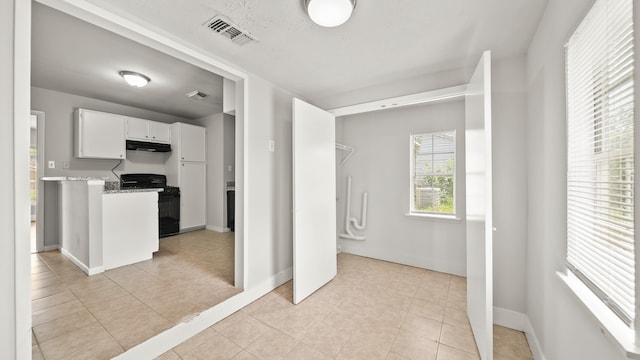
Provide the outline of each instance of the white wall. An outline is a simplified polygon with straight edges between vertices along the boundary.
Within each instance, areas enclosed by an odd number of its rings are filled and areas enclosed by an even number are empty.
[[[526,310],[534,332],[546,359],[554,360],[573,359],[625,359],[614,344],[601,333],[599,327],[584,307],[555,275],[556,271],[564,270],[564,260],[566,252],[566,122],[564,45],[577,25],[592,5],[593,0],[566,1],[562,0],[549,0],[546,10],[527,54],[527,90],[528,112],[527,128],[528,154],[528,220]]]
[[[39,88],[31,87],[32,110],[44,111],[46,117],[45,134],[45,151],[46,161],[53,160],[57,163],[55,169],[45,169],[45,176],[91,176],[115,178],[111,172],[112,168],[118,164],[118,160],[82,159],[73,158],[73,111],[78,107],[136,117],[167,123],[180,122],[192,122],[191,120],[175,116],[90,98]],[[161,153],[152,153],[136,151],[127,151],[127,159],[116,169],[116,173],[136,172],[165,174],[164,167],[165,155]],[[64,170],[63,165],[64,161],[69,162],[69,168]]]
[[[494,235],[494,305],[499,308],[510,310],[523,314],[526,308],[525,302],[527,234],[527,198],[526,119],[527,115],[525,78],[526,72],[526,60],[524,54],[506,59],[494,59],[492,66],[493,97],[492,101],[493,113],[494,221],[497,231]],[[415,79],[399,80],[389,84],[322,99],[322,104],[329,108],[442,88],[466,83],[472,73],[473,68],[438,73]],[[459,251],[454,247],[443,261],[460,263]],[[358,207],[359,198],[352,197]],[[345,185],[338,181],[338,190]],[[339,214],[338,223],[339,229],[342,223]],[[340,127],[337,132],[338,136],[342,136]],[[338,212],[342,211],[343,206],[339,205]],[[401,193],[392,195],[402,197]],[[342,169],[338,169],[339,176]]]
[[[248,228],[246,236],[248,237],[248,287],[256,285],[283,271],[289,270],[293,266],[292,248],[292,99],[294,95],[256,76],[251,76],[248,82],[249,92],[248,126],[245,130],[247,142],[247,168],[248,188],[244,190],[249,202],[245,209],[247,213]],[[269,140],[275,140],[275,152],[269,152]]]
[[[526,97],[525,84],[526,68],[525,55],[510,58],[494,60],[492,66],[492,101],[493,191],[493,223],[497,230],[493,235],[494,249],[493,253],[494,267],[494,307],[524,313],[525,309],[527,222],[527,178],[526,147]]]
[[[456,216],[465,219],[464,136],[465,107],[463,99],[438,103],[372,112],[339,118],[336,125],[341,128],[339,142],[354,147],[355,152],[342,167],[338,183],[338,233],[344,233],[344,214],[346,207],[346,176],[352,176],[351,215],[360,220],[362,192],[368,191],[368,211],[367,228],[362,232],[366,237],[366,241],[339,240],[339,244],[344,252],[461,275],[466,275],[466,250],[465,221],[448,221],[407,217],[410,201],[410,135],[456,130]]]
[[[29,91],[28,86],[29,62],[14,60],[29,57],[30,2],[14,0],[0,2],[0,78],[0,163],[3,167],[0,177],[0,225],[0,262],[2,269],[0,273],[0,320],[0,358],[4,359],[29,358],[31,353],[30,342],[31,312],[30,314],[30,281],[16,281],[16,279],[28,279],[30,274],[29,257],[29,157],[27,149],[29,142]]]

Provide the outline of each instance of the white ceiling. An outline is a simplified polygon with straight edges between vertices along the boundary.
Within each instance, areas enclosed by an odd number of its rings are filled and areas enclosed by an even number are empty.
[[[183,40],[312,101],[337,94],[444,71],[470,67],[476,63],[484,50],[491,50],[496,59],[525,53],[548,0],[359,0],[351,20],[338,28],[322,28],[312,23],[307,16],[301,0],[193,0],[189,1],[151,0],[85,0],[130,19]],[[72,43],[66,46],[64,60],[72,70],[83,65],[92,77],[99,70],[104,81],[124,66],[145,72],[161,86],[175,85],[174,79],[165,79],[166,73],[154,73],[153,68],[160,57],[138,47],[125,62],[117,62],[116,45],[113,40],[108,42],[81,39],[91,49],[81,51],[80,64],[76,64],[78,50]],[[221,14],[256,37],[259,41],[240,46],[206,28],[202,24],[217,14]],[[101,61],[84,58],[88,53],[102,49],[109,53],[98,57]],[[34,81],[41,76],[35,69],[42,65],[34,58]],[[46,26],[46,31],[55,33],[61,30]]]
[[[107,101],[192,119],[222,112],[222,77],[191,65],[90,24],[35,2],[33,6],[32,37],[32,85],[38,87]],[[140,72],[151,78],[151,82],[144,88],[135,88],[127,85],[117,72],[121,70],[130,70]],[[208,95],[202,100],[189,99],[184,95],[193,90],[198,90]]]

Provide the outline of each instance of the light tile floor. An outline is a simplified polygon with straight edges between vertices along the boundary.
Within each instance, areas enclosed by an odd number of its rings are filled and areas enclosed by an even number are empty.
[[[182,359],[420,359],[452,360],[479,359],[466,315],[466,283],[464,278],[387,262],[340,253],[338,257],[338,277],[297,306],[292,304],[292,283],[287,283],[234,314],[186,341],[158,358],[163,360]],[[206,292],[221,281],[228,285],[232,278],[233,267],[217,277],[211,274],[214,261],[206,261],[222,254],[198,245],[206,241],[206,233],[176,236],[176,242],[165,242],[154,260],[107,272],[102,276],[86,277],[57,252],[33,255],[34,359],[108,359],[172,325],[192,312],[180,308],[198,310],[206,299],[217,298],[215,291]],[[494,356],[495,360],[516,359],[533,359],[523,332],[496,326],[494,330]],[[172,255],[180,250],[186,251],[185,259]],[[227,251],[228,258],[232,258],[232,243]],[[187,285],[187,279],[195,279],[195,284]]]
[[[33,359],[108,359],[173,326],[177,323],[238,293],[237,289],[233,287],[233,260],[234,244],[233,233],[221,233],[203,230],[160,239],[160,249],[151,260],[111,270],[88,277],[58,251],[32,254],[31,264],[32,274],[32,327]]]
[[[338,273],[337,277],[299,305],[292,305],[292,282],[287,283],[222,321],[214,325],[157,358],[162,360],[223,359],[243,360],[248,359],[420,359],[455,360],[480,359],[466,314],[466,278],[341,253],[338,257]],[[494,356],[496,360],[533,358],[523,332],[496,326],[494,330]]]

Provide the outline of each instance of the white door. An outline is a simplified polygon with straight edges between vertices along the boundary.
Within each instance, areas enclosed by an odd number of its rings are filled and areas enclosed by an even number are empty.
[[[293,103],[293,251],[293,302],[297,304],[334,278],[337,273],[336,242],[336,194],[335,171],[335,118],[333,114],[294,98]]]
[[[472,329],[482,360],[491,360],[493,356],[493,282],[492,235],[493,231],[492,214],[492,168],[491,121],[491,54],[487,50],[482,56],[468,86],[466,100],[465,140],[466,168],[466,208],[467,238],[467,310]]]
[[[205,163],[195,163],[183,162],[180,166],[180,196],[181,200],[180,227],[182,231],[205,226],[206,222],[206,167]]]

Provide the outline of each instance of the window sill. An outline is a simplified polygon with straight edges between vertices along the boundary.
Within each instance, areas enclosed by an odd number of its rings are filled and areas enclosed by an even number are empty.
[[[573,274],[569,271],[565,272],[556,272],[557,275],[576,297],[587,308],[599,325],[602,332],[619,346],[628,359],[640,359],[640,347],[635,344],[635,336],[634,331],[625,324],[580,280]]]
[[[411,217],[419,219],[430,220],[442,221],[447,222],[461,222],[462,220],[463,219],[457,217],[454,215],[444,215],[434,214],[414,213],[410,213],[412,212],[404,214],[407,217]]]

